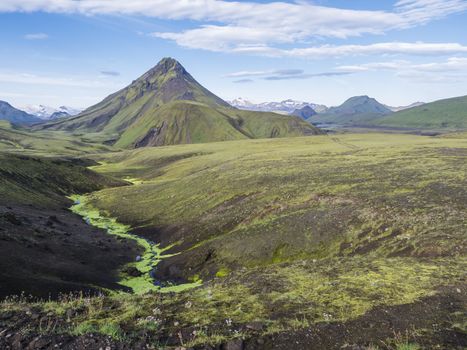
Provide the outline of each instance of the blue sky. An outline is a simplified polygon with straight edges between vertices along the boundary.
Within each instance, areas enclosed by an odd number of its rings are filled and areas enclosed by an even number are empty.
[[[121,0],[1,0],[0,8],[0,98],[20,107],[30,104],[63,105],[81,108],[94,104],[109,94],[125,86],[153,66],[164,56],[177,58],[197,80],[213,92],[227,100],[242,96],[255,102],[279,100],[290,98],[329,105],[338,105],[350,96],[367,94],[389,105],[403,105],[418,101],[428,101],[467,94],[467,0],[329,0],[274,2],[270,1],[168,0],[125,1]]]

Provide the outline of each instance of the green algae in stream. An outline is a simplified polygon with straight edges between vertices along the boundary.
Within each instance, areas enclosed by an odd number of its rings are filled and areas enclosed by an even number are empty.
[[[133,240],[144,249],[139,260],[128,265],[133,266],[142,274],[139,276],[123,276],[119,284],[131,288],[134,293],[139,294],[143,294],[150,291],[158,291],[163,293],[172,292],[179,292],[202,285],[200,281],[177,285],[172,285],[164,287],[156,286],[153,279],[150,275],[150,273],[161,259],[173,256],[168,254],[164,255],[162,253],[172,247],[161,248],[156,244],[136,235],[130,233],[131,227],[118,222],[115,218],[111,218],[101,214],[101,212],[90,204],[85,196],[81,195],[73,195],[68,198],[73,200],[74,204],[71,208],[72,212],[81,216],[85,219],[87,223],[97,228],[104,229],[110,234],[127,239]]]

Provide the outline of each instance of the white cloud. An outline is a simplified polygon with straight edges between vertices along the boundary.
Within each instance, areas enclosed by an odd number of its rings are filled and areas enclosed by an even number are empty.
[[[120,76],[120,72],[116,71],[108,70],[104,70],[106,71],[100,71],[101,75],[105,76],[109,76],[114,77]]]
[[[409,21],[420,23],[425,23],[434,19],[444,17],[450,14],[467,10],[467,2],[464,0],[441,0],[443,1],[435,0],[399,0],[395,6],[395,10],[401,14],[405,18],[411,19]]]
[[[256,71],[240,71],[227,74],[226,77],[233,78],[248,77],[267,76],[271,75],[284,76],[290,76],[301,75],[305,72],[304,71],[300,69],[282,69],[278,70]]]
[[[399,54],[414,55],[447,55],[463,53],[467,53],[467,47],[456,43],[429,43],[417,42],[413,43],[403,42],[389,42],[385,43],[378,43],[366,45],[342,45],[338,46],[328,45],[314,47],[285,50],[275,50],[270,53],[274,55],[315,58],[366,55],[395,55]]]
[[[337,67],[337,70],[358,72],[365,71],[394,70],[398,71],[403,70],[412,70],[422,72],[430,72],[463,71],[467,74],[467,57],[451,57],[445,61],[419,64],[415,64],[408,61],[403,60],[384,62],[379,62],[367,63],[359,65],[346,65]]]
[[[307,73],[300,69],[282,69],[280,70],[256,71],[242,71],[230,73],[225,76],[231,78],[250,78],[248,79],[241,79],[233,82],[239,82],[243,83],[248,82],[252,82],[252,78],[254,77],[266,80],[274,81],[279,80],[288,80],[307,79],[319,77],[328,77],[345,75],[354,73],[351,71],[346,72],[342,71],[312,73]]]
[[[24,35],[24,38],[27,40],[44,40],[49,38],[50,37],[46,34],[44,33],[32,33]]]
[[[282,49],[264,46],[252,47],[240,47],[232,50],[232,52],[254,54],[277,57],[295,57],[313,59],[319,59],[337,57],[368,55],[418,55],[422,56],[451,55],[467,53],[467,47],[456,43],[429,43],[417,42],[413,43],[403,42],[388,42],[386,43],[378,43],[366,45],[326,45],[302,48],[286,49]]]
[[[375,11],[353,10],[321,6],[303,1],[293,3],[283,2],[273,2],[261,3],[250,1],[198,0],[111,0],[1,0],[0,11],[41,11],[57,13],[76,13],[88,15],[106,14],[115,15],[139,15],[147,17],[176,20],[188,19],[199,22],[198,27],[179,32],[158,32],[151,35],[161,38],[175,41],[178,45],[191,48],[220,51],[267,55],[279,55],[282,51],[277,47],[283,44],[303,44],[315,37],[331,37],[344,38],[366,34],[381,34],[391,30],[407,28],[426,23],[432,20],[467,10],[466,0],[399,0],[392,11]],[[316,48],[288,50],[285,55],[307,56]]]
[[[353,73],[372,71],[392,71],[396,72],[396,76],[422,82],[452,82],[467,81],[467,57],[450,57],[446,61],[417,64],[409,61],[400,60],[396,61],[380,62],[376,62],[357,65],[346,65],[337,67],[336,70],[344,72],[355,72]]]
[[[42,76],[33,74],[25,73],[4,73],[0,72],[0,82],[7,83],[27,84],[34,85],[47,85],[69,87],[97,88],[108,87],[120,87],[119,85],[113,84],[106,81],[95,80],[91,79],[83,79],[79,77],[58,77]]]

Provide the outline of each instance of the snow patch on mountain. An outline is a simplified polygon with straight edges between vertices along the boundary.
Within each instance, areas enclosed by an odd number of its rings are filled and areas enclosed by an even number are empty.
[[[294,100],[290,99],[278,102],[272,102],[254,103],[246,99],[240,97],[228,102],[234,107],[241,109],[247,110],[269,112],[274,112],[284,114],[291,114],[296,110],[301,109],[306,106],[309,106],[318,113],[321,113],[327,110],[327,106],[314,103]]]
[[[74,108],[66,106],[61,106],[57,108],[39,104],[41,105],[27,105],[21,109],[26,112],[39,118],[45,120],[55,119],[61,117],[73,116],[79,114],[81,110]]]

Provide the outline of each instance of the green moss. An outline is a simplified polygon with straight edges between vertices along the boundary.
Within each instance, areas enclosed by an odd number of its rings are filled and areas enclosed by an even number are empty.
[[[100,326],[98,332],[105,335],[117,340],[123,340],[125,337],[123,332],[121,328],[118,324],[112,323],[105,323]]]
[[[396,350],[420,350],[421,348],[418,344],[412,343],[406,343],[402,344],[397,344],[396,346]]]
[[[230,269],[226,268],[227,267],[223,267],[216,272],[216,277],[222,278],[228,276],[229,272],[230,274]]]
[[[94,333],[98,332],[98,328],[91,322],[84,322],[79,324],[72,329],[70,333],[74,335],[82,335]]]

